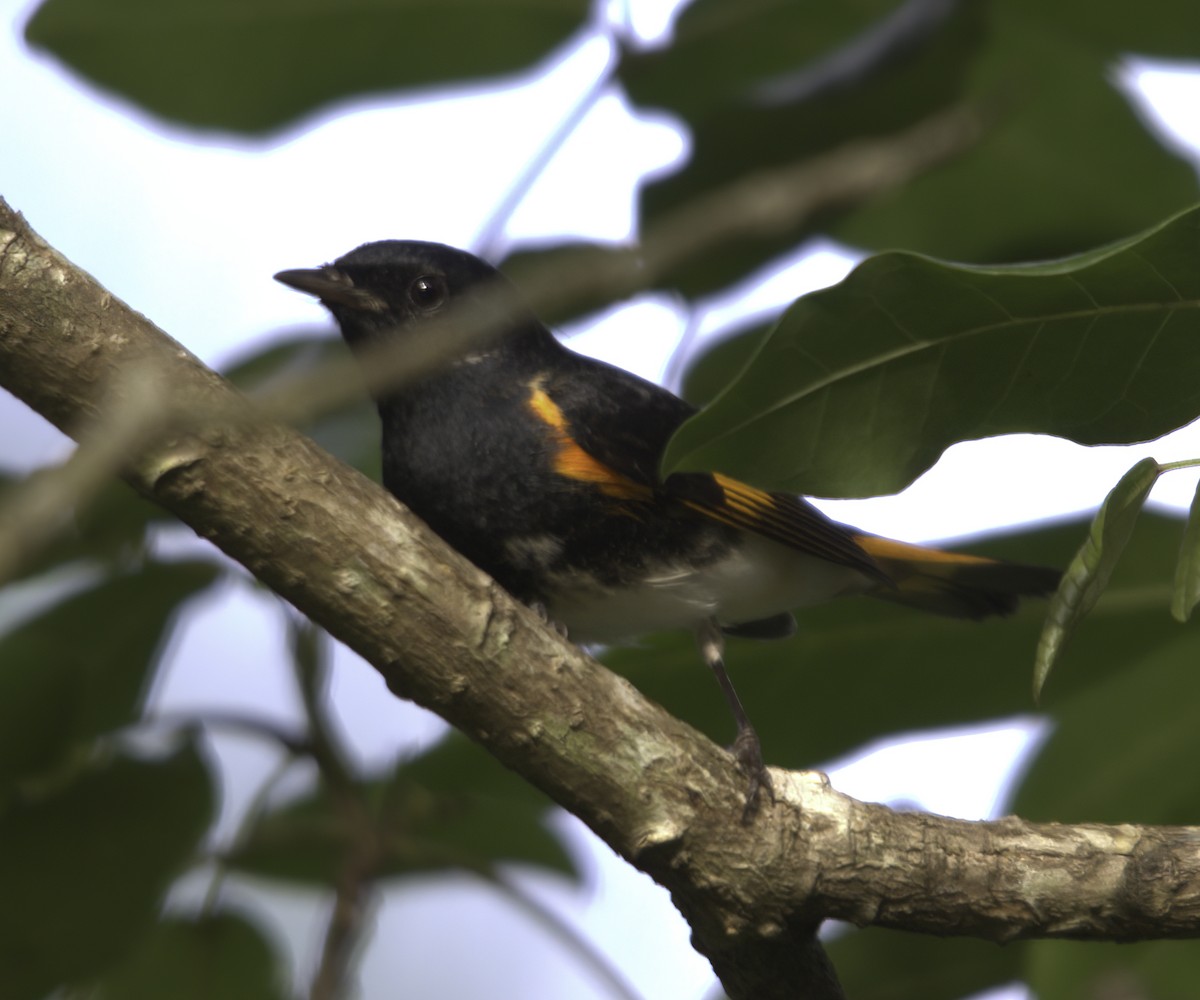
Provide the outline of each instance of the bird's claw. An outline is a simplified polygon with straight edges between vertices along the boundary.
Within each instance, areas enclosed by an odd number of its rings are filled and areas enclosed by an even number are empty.
[[[742,815],[742,824],[749,824],[758,810],[761,803],[761,797],[764,792],[772,805],[776,802],[773,784],[770,774],[763,761],[761,744],[757,734],[753,727],[747,726],[740,730],[730,750],[738,764],[739,769],[749,780]]]

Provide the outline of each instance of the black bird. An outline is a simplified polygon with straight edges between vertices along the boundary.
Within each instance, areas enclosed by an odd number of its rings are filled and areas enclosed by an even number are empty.
[[[435,372],[375,397],[382,420],[383,485],[453,546],[522,601],[539,607],[577,642],[616,642],[661,629],[689,629],[697,634],[704,660],[714,672],[738,724],[734,752],[751,779],[746,815],[754,810],[760,786],[771,792],[757,737],[723,667],[723,633],[779,639],[795,631],[792,609],[846,595],[867,594],[943,615],[974,619],[1013,612],[1019,596],[1048,594],[1058,583],[1059,572],[920,547],[864,534],[832,521],[796,495],[759,490],[716,472],[658,474],[666,441],[695,408],[658,385],[565,348],[527,308],[501,273],[473,255],[444,245],[418,241],[382,241],[363,245],[324,267],[279,272],[276,280],[321,299],[354,350],[382,341],[418,342],[431,319],[481,293],[505,303],[504,334],[455,357]]]

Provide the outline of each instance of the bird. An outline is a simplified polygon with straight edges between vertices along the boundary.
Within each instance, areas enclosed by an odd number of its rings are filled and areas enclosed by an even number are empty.
[[[1013,612],[1021,597],[1047,595],[1060,582],[1057,570],[930,548],[872,535],[832,520],[801,496],[755,487],[717,471],[660,473],[660,462],[671,435],[697,408],[659,385],[569,349],[542,323],[499,269],[466,251],[435,242],[384,240],[364,244],[323,266],[280,271],[275,280],[316,298],[330,311],[350,349],[361,355],[385,344],[416,351],[426,333],[441,337],[466,305],[502,310],[495,336],[459,348],[440,366],[374,394],[382,426],[382,485],[455,549],[580,644],[619,644],[652,632],[690,629],[732,712],[737,731],[731,750],[749,780],[744,817],[756,812],[763,792],[775,798],[759,738],[725,667],[724,635],[782,639],[795,632],[794,610],[844,596],[867,595],[937,614],[974,620]]]

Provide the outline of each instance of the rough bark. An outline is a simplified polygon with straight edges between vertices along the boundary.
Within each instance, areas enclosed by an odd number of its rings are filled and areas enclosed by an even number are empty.
[[[103,407],[121,404],[121,371],[152,371],[171,388],[172,412],[159,439],[127,459],[124,476],[379,669],[393,691],[438,713],[581,818],[616,851],[668,888],[731,997],[828,999],[842,995],[813,933],[826,917],[943,935],[970,935],[998,941],[1041,935],[1115,941],[1200,934],[1200,829],[1037,825],[1012,818],[980,824],[893,810],[841,796],[818,774],[774,772],[777,804],[763,807],[750,825],[741,824],[743,779],[726,752],[640,695],[631,685],[584,655],[444,544],[383,490],[286,427],[256,417],[248,403],[192,355],[49,248],[0,200],[0,383],[65,432],[78,436],[97,420]]]

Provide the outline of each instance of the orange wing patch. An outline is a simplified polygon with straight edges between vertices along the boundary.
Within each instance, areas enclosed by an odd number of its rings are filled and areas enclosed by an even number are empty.
[[[539,376],[530,383],[529,407],[536,417],[553,430],[558,449],[554,457],[554,469],[558,474],[575,481],[593,484],[607,495],[619,499],[649,501],[654,497],[649,487],[634,481],[607,466],[586,452],[571,436],[566,418],[559,407],[542,388],[544,378]]]
[[[989,558],[919,546],[871,535],[855,535],[856,542],[873,557],[879,560],[918,563],[936,563],[962,565],[973,564],[994,564],[998,561]]]
[[[799,498],[762,490],[715,472],[710,479],[719,489],[718,498],[695,494],[679,497],[687,507],[716,521],[761,535],[801,552],[857,569],[871,577],[886,581],[886,576],[848,530],[830,521]]]

